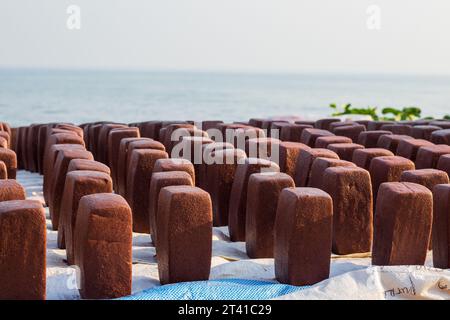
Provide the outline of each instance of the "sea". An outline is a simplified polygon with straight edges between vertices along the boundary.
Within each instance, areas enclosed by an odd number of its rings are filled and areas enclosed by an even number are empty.
[[[424,75],[352,74],[333,74],[317,73],[303,74],[200,72],[186,71],[91,70],[90,70],[0,69],[0,121],[5,121],[14,126],[60,121],[78,124],[94,121],[105,120],[127,123],[154,120],[202,120],[245,121],[250,118],[294,116],[307,120],[330,116],[333,111],[329,106],[330,102],[340,105],[350,103],[356,107],[375,106],[379,108],[415,106],[422,109],[422,116],[440,117],[450,113],[450,76]]]

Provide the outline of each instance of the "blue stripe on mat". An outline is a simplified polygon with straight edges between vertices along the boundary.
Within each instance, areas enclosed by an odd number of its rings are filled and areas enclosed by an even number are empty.
[[[160,286],[142,291],[126,297],[121,298],[118,300],[223,300],[261,300],[274,298],[307,288],[309,286],[300,287],[258,280],[234,279],[217,279],[217,280],[186,282]]]

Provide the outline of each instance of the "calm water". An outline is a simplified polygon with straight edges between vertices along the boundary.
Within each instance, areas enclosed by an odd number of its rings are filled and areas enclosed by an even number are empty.
[[[15,126],[38,122],[65,121],[77,123],[99,120],[108,120],[130,122],[157,119],[182,120],[222,119],[226,121],[241,121],[253,117],[262,117],[288,115],[294,115],[309,119],[330,115],[329,103],[334,102],[341,104],[349,102],[356,106],[364,107],[369,105],[402,107],[414,105],[422,108],[424,116],[440,116],[450,113],[450,77],[426,76],[334,75],[240,74],[179,72],[88,71],[0,70],[0,120],[9,122]]]

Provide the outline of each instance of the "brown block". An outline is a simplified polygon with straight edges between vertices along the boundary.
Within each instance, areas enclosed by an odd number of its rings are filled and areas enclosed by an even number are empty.
[[[29,200],[13,200],[11,201],[5,201],[0,203],[0,250],[1,254],[0,265],[0,300],[46,300],[46,229],[45,212],[40,202]]]
[[[159,279],[162,284],[190,281],[208,280],[210,271],[212,250],[212,206],[209,194],[197,187],[183,186],[170,186],[162,189],[159,196],[158,216],[157,223],[158,245],[156,249],[158,260]]]
[[[297,165],[298,156],[301,150],[307,150],[311,149],[310,147],[301,143],[295,142],[280,142],[279,153],[279,163],[280,171],[286,173],[294,178]]]
[[[33,124],[29,126],[27,142],[28,146],[27,147],[27,153],[29,169],[32,172],[38,172],[38,144],[39,132],[40,128],[42,125],[37,124]]]
[[[38,172],[42,175],[44,172],[44,153],[48,136],[49,136],[49,131],[51,127],[51,124],[47,124],[39,127],[38,135],[37,154],[37,162]]]
[[[294,179],[295,183],[297,187],[305,187],[308,185],[310,177],[312,164],[316,158],[321,157],[326,158],[339,159],[338,155],[334,152],[330,150],[326,149],[317,148],[313,148],[309,150],[301,150],[298,156]]]
[[[355,124],[355,125],[344,126],[340,126],[334,129],[333,133],[340,136],[344,136],[350,138],[353,142],[357,142],[360,133],[366,131],[366,129],[364,125]]]
[[[4,201],[17,200],[25,200],[26,198],[26,194],[25,190],[22,185],[15,180],[13,179],[4,179],[0,180],[0,203]]]
[[[414,139],[410,136],[404,135],[397,135],[391,134],[393,135],[383,135],[379,138],[377,146],[381,148],[385,148],[385,149],[389,150],[395,154],[397,152],[397,148],[400,142],[401,141],[407,139]]]
[[[417,153],[416,160],[415,164],[417,169],[436,168],[440,156],[447,154],[450,154],[450,146],[446,145],[434,145],[428,146],[420,147]]]
[[[409,159],[414,162],[415,162],[417,154],[418,151],[420,147],[433,145],[434,144],[426,140],[420,139],[404,139],[406,140],[401,140],[398,145],[396,154],[405,158]]]
[[[279,156],[279,148],[281,140],[274,138],[258,138],[254,139],[250,139],[246,141],[246,145],[245,150],[248,157],[256,158],[260,158],[273,161],[278,162]]]
[[[100,131],[103,125],[104,124],[98,123],[96,124],[92,124],[89,128],[89,143],[88,150],[92,152],[95,158],[98,158],[98,152],[97,148],[98,144],[98,139]]]
[[[119,128],[126,128],[126,125],[113,123],[108,123],[110,124],[104,124],[102,125],[98,135],[97,148],[97,153],[96,160],[103,163],[108,165],[107,160],[108,162],[108,142],[109,132],[114,129]]]
[[[190,129],[194,129],[195,131],[196,127],[195,126],[191,124],[184,123],[182,124],[170,124],[165,127],[165,130],[163,143],[169,155],[170,155],[172,148],[180,139],[177,141],[172,141],[172,138],[176,138],[173,135],[175,131],[178,131],[175,133],[178,137],[185,136],[189,136],[191,135],[188,130]]]
[[[381,157],[374,158],[371,162],[369,169],[372,181],[372,186],[374,198],[374,201],[377,201],[378,190],[381,184],[387,182],[396,182],[400,181],[401,174],[405,171],[410,170],[414,170],[415,166],[413,162],[408,159],[402,157],[396,156],[387,156]]]
[[[110,176],[110,168],[107,166],[97,161],[85,159],[72,159],[69,163],[68,167],[67,172],[84,170],[85,171],[96,171],[105,173]]]
[[[13,150],[9,149],[0,148],[0,161],[3,161],[6,167],[7,173],[7,177],[10,179],[16,179],[17,165],[17,159],[16,154]]]
[[[18,149],[20,152],[20,157],[18,160],[19,164],[19,168],[22,169],[27,170],[28,168],[26,153],[27,147],[27,135],[28,127],[19,127],[18,130],[18,140],[17,145],[18,143]]]
[[[352,139],[342,136],[323,136],[325,137],[320,137],[316,139],[315,146],[315,148],[327,148],[327,146],[331,144],[344,143],[352,143]]]
[[[381,126],[380,129],[381,130],[389,131],[397,135],[410,135],[411,133],[412,126],[410,125],[404,124],[400,124],[396,123],[398,124],[386,124]]]
[[[228,224],[228,220],[229,204],[232,186],[234,181],[236,168],[239,163],[244,163],[246,156],[244,151],[239,149],[225,149],[223,150],[215,150],[213,156],[215,160],[213,164],[207,166],[207,188],[211,196],[213,212],[213,222],[214,226],[224,226]]]
[[[354,151],[360,149],[364,149],[364,146],[359,144],[351,143],[338,143],[336,144],[332,144],[328,145],[328,149],[334,152],[338,155],[340,159],[348,161],[352,161]]]
[[[8,179],[8,174],[6,164],[2,161],[0,159],[0,180],[3,180]]]
[[[349,254],[366,252],[370,252],[371,248],[373,233],[373,206],[372,189],[370,175],[368,171],[364,169],[356,167],[331,167],[325,170],[323,180],[323,185],[324,191],[328,193],[333,200],[333,244],[332,249],[335,254]]]
[[[376,148],[378,145],[378,141],[381,136],[385,135],[389,135],[393,134],[389,131],[384,131],[378,130],[380,131],[364,131],[359,134],[358,138],[357,143],[363,145],[367,148]]]
[[[425,262],[429,239],[431,233],[433,200],[431,192],[425,187],[417,184],[404,182],[393,182],[389,183],[383,183],[380,187],[377,201],[375,218],[373,246],[372,253],[372,265],[423,265]]]
[[[0,137],[0,148],[4,148],[6,149],[8,148],[8,144],[6,139],[2,137]]]
[[[314,127],[318,129],[329,130],[330,130],[330,127],[331,123],[338,122],[342,121],[341,120],[336,118],[326,118],[324,119],[320,119],[315,122]]]
[[[219,120],[209,120],[205,121],[202,121],[201,124],[201,130],[207,131],[211,129],[215,129],[217,128],[219,124],[223,124],[223,121]]]
[[[433,197],[434,201],[433,208],[433,230],[432,245],[433,263],[434,267],[439,268],[446,269],[450,268],[450,191],[450,184],[442,184],[434,187],[433,192]]]
[[[108,160],[106,164],[111,168],[111,174],[113,181],[114,188],[117,192],[118,176],[118,163],[120,143],[122,139],[127,138],[140,138],[140,133],[138,128],[117,128],[113,129],[109,132],[108,139],[108,155],[107,160]]]
[[[156,160],[153,171],[153,173],[160,172],[179,171],[183,171],[189,174],[194,185],[196,180],[196,175],[193,164],[189,160],[181,159],[164,158]]]
[[[369,121],[368,125],[367,126],[367,130],[369,131],[373,131],[380,130],[383,125],[394,124],[396,123],[392,121]]]
[[[450,145],[450,129],[446,129],[442,130],[438,130],[433,132],[430,139],[434,144],[443,144]]]
[[[98,193],[108,193],[112,192],[112,181],[109,175],[101,172],[93,171],[81,171],[72,171],[67,174],[66,182],[64,186],[62,206],[61,207],[60,225],[58,231],[57,246],[62,249],[66,247],[66,252],[68,264],[71,265],[75,263],[74,256],[75,241],[77,214],[80,200],[83,196]]]
[[[126,179],[128,177],[131,158],[132,154],[134,150],[148,149],[153,150],[166,151],[166,150],[163,144],[157,141],[145,138],[140,140],[130,142],[128,145],[127,153],[127,157],[125,165],[126,170],[125,171],[125,175]],[[125,185],[125,190],[126,188],[126,183]]]
[[[394,156],[394,155],[391,151],[381,148],[368,148],[364,149],[358,149],[354,151],[353,155],[352,162],[358,166],[364,169],[369,170],[372,159],[382,156]]]
[[[284,141],[299,142],[300,142],[302,133],[304,129],[311,128],[314,126],[310,125],[293,124],[289,124],[282,127],[280,133],[280,140]]]
[[[181,147],[181,157],[176,158],[183,158],[190,163],[193,167],[195,173],[193,177],[197,177],[199,174],[200,167],[203,161],[203,145],[210,144],[214,141],[208,138],[198,137],[183,137],[182,141],[175,147]],[[174,148],[172,154],[176,153]],[[192,180],[196,183],[195,179]]]
[[[298,120],[293,122],[296,124],[305,125],[310,125],[314,127],[315,123],[315,121],[309,120]]]
[[[282,190],[286,188],[295,188],[294,180],[289,175],[282,173],[255,173],[250,176],[248,183],[246,217],[245,238],[247,255],[251,258],[270,258],[274,257],[274,233],[275,221],[279,196]]]
[[[437,131],[442,129],[441,127],[428,125],[420,125],[412,127],[411,132],[411,136],[417,139],[431,140],[431,136],[434,131]]]
[[[11,138],[9,134],[5,131],[0,131],[0,137],[6,140],[7,142],[7,147],[10,148],[11,146]],[[30,126],[29,129],[31,128]],[[27,132],[29,131],[28,129]]]
[[[159,131],[161,130],[162,126],[162,122],[160,121],[149,121],[142,123],[142,124],[140,128],[141,134],[142,137],[154,139],[154,140],[159,141]]]
[[[157,228],[158,206],[158,202],[159,196],[161,189],[168,186],[181,185],[190,186],[194,186],[191,176],[185,171],[176,171],[156,172],[154,171],[152,175],[151,180],[149,192],[149,220],[150,232],[153,243],[156,248],[157,244]]]
[[[445,172],[450,176],[450,154],[448,155],[443,155],[439,158],[438,163],[436,169],[441,170]]]
[[[338,122],[334,122],[329,125],[329,129],[328,130],[334,133],[334,130],[339,127],[355,125],[357,125],[359,124],[353,121],[336,121]]]
[[[212,164],[213,164],[215,156],[213,156],[215,151],[218,150],[230,149],[234,149],[234,146],[230,143],[219,142],[215,142],[210,144],[202,145],[203,159],[201,164],[199,165],[198,174],[196,177],[196,185],[204,190],[209,192],[209,189],[207,185],[208,178],[207,177],[207,167]]]
[[[105,299],[122,297],[131,294],[132,284],[132,216],[130,207],[120,195],[101,193],[84,196],[80,201],[75,230],[75,260],[80,269],[80,294],[83,299]]]
[[[304,129],[301,136],[300,142],[307,145],[313,148],[317,139],[317,138],[327,136],[334,136],[334,134],[329,131],[320,129],[316,129],[313,128],[309,129]]]
[[[321,189],[323,188],[323,176],[326,169],[330,167],[344,166],[347,167],[356,167],[356,165],[351,162],[343,160],[331,158],[318,157],[314,159],[314,160],[311,166],[310,172],[310,176],[308,180],[308,187],[311,187]]]
[[[93,160],[93,157],[91,153],[85,150],[69,149],[66,150],[62,149],[58,154],[56,161],[55,161],[53,178],[50,186],[49,209],[53,230],[58,230],[61,204],[66,179],[67,171],[69,164],[72,159],[84,159]]]
[[[150,232],[149,221],[149,199],[148,195],[150,187],[151,177],[155,163],[158,159],[169,158],[165,151],[150,149],[137,149],[132,151],[132,153],[128,169],[127,184],[126,190],[127,194],[127,200],[133,212],[133,232],[148,233]]]
[[[67,124],[61,123],[63,124],[58,124],[55,126],[56,128],[65,130],[70,131],[74,133],[79,136],[79,137],[84,138],[84,134],[83,129],[77,126],[71,124]]]
[[[449,184],[449,178],[447,173],[443,171],[434,169],[421,169],[417,170],[412,170],[404,171],[401,175],[400,182],[409,182],[419,184],[427,187],[431,192],[436,184]]]
[[[253,118],[249,119],[249,125],[256,127],[262,128],[262,125],[265,119],[259,118]]]
[[[229,203],[228,226],[231,241],[245,241],[246,206],[247,204],[247,190],[249,177],[254,173],[269,172],[280,172],[279,166],[275,163],[267,160],[255,158],[247,158],[244,163],[237,165],[234,180],[232,186]]]
[[[439,120],[441,121],[432,121],[427,124],[432,125],[433,125],[441,127],[443,129],[450,129],[450,121],[445,121]]]
[[[329,277],[332,240],[333,207],[331,197],[321,190],[312,188],[288,188],[281,191],[279,198],[275,224],[274,245],[275,271],[276,278],[279,282],[299,286],[312,285]]]

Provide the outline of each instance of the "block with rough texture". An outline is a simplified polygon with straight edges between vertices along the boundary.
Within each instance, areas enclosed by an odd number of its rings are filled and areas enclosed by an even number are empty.
[[[200,167],[203,160],[202,158],[203,154],[203,146],[209,144],[213,143],[213,140],[203,137],[194,137],[186,136],[188,137],[183,137],[181,142],[173,148],[180,147],[181,149],[181,157],[176,158],[182,158],[192,164],[195,173],[194,175],[196,178],[199,174]],[[196,183],[195,180],[194,178],[194,183]]]
[[[309,181],[310,177],[311,169],[312,164],[316,158],[321,157],[326,158],[339,159],[339,157],[336,153],[332,151],[327,149],[317,148],[312,148],[308,150],[301,150],[298,156],[298,158],[295,171],[294,180],[297,187],[304,187],[308,186]]]
[[[67,172],[84,170],[87,171],[96,171],[105,173],[110,176],[110,168],[107,166],[97,161],[85,159],[72,159],[69,163],[68,167]]]
[[[26,198],[26,193],[24,187],[14,179],[2,179],[4,180],[0,180],[0,202],[14,200],[25,200]]]
[[[323,176],[326,169],[330,167],[344,166],[345,167],[357,167],[354,163],[344,160],[337,159],[331,158],[317,157],[313,162],[311,166],[310,175],[307,186],[310,187],[321,189],[323,188]]]
[[[404,139],[406,140],[401,140],[398,145],[396,154],[405,158],[409,159],[414,162],[415,162],[417,154],[418,151],[420,147],[433,145],[434,144],[426,140],[420,139]]]
[[[396,154],[398,145],[399,145],[400,141],[407,139],[415,139],[410,136],[404,135],[397,135],[393,134],[391,135],[384,135],[380,136],[377,145],[380,148],[384,148]]]
[[[131,294],[132,284],[132,216],[130,207],[125,200],[119,195],[103,193],[98,193],[81,198],[77,214],[75,241],[75,261],[80,269],[80,294],[83,299],[104,299],[117,298]]]
[[[189,174],[194,185],[196,180],[196,175],[193,164],[189,160],[183,159],[171,158],[158,159],[155,163],[153,173],[159,172],[180,171],[185,172]]]
[[[46,300],[46,228],[45,213],[44,209],[39,201],[27,200],[13,200],[11,201],[5,201],[0,203],[0,250],[1,254],[0,265],[0,300]]]
[[[109,175],[96,171],[86,171],[82,170],[78,171],[68,172],[63,192],[63,199],[61,208],[60,225],[58,231],[57,246],[62,249],[66,247],[67,260],[69,264],[74,264],[74,248],[75,242],[74,238],[76,231],[77,210],[78,210],[80,200],[83,196],[98,193],[108,193],[112,192],[112,181]]]
[[[309,128],[313,128],[313,126],[311,125],[291,124],[289,124],[282,127],[280,133],[280,140],[284,141],[299,142],[300,142],[301,136],[303,130]]]
[[[229,204],[232,186],[235,178],[235,174],[238,163],[244,163],[246,156],[244,151],[239,149],[225,149],[221,150],[219,149],[214,151],[213,157],[216,159],[215,163],[207,166],[207,183],[208,191],[211,196],[213,211],[213,222],[214,226],[224,226],[228,224]]]
[[[279,157],[279,163],[280,171],[289,174],[293,178],[294,178],[297,165],[297,161],[299,153],[303,150],[310,150],[310,147],[301,143],[295,142],[281,142],[279,149],[280,156]]]
[[[433,190],[433,231],[432,244],[433,264],[435,268],[450,269],[450,184],[442,184],[434,187]]]
[[[328,149],[334,152],[338,155],[340,159],[348,161],[352,161],[354,151],[360,149],[364,149],[364,146],[359,144],[351,143],[338,143],[336,144],[332,144],[328,145]]]
[[[38,145],[39,131],[41,126],[44,126],[40,124],[33,124],[29,126],[28,135],[27,141],[28,141],[27,155],[29,167],[30,172],[38,172]]]
[[[191,129],[195,130],[196,129],[195,125],[184,123],[179,123],[177,124],[170,124],[165,127],[165,130],[163,143],[169,155],[171,154],[172,148],[180,139],[178,139],[182,136],[189,136],[191,135],[188,130]]]
[[[443,129],[441,127],[429,125],[419,125],[417,126],[413,126],[411,130],[411,136],[417,139],[431,140],[431,136],[433,132]]]
[[[378,190],[381,184],[387,182],[398,182],[403,172],[409,170],[414,170],[415,166],[413,162],[408,159],[402,157],[396,156],[385,156],[381,157],[377,157],[372,160],[369,169],[372,181],[372,186],[374,197],[375,204],[377,199]]]
[[[244,163],[238,165],[235,173],[235,177],[232,186],[229,203],[228,226],[231,241],[245,241],[245,233],[247,194],[248,181],[251,174],[265,172],[280,172],[279,166],[275,163],[268,160],[253,158],[247,158]]]
[[[409,182],[419,184],[427,187],[431,192],[436,184],[449,184],[449,177],[447,173],[443,171],[435,169],[419,169],[417,170],[411,170],[405,171],[401,174],[400,181],[403,182]]]
[[[53,177],[50,188],[49,209],[53,230],[58,230],[60,213],[61,204],[67,172],[69,164],[72,159],[82,159],[93,160],[93,154],[85,150],[70,149],[64,150],[63,148],[58,154],[54,167],[54,172]]]
[[[312,188],[287,188],[282,191],[279,198],[275,223],[274,246],[275,272],[276,278],[279,282],[299,286],[312,285],[328,278],[330,272],[332,237],[333,210],[331,197],[321,190]]]
[[[367,126],[367,130],[372,131],[380,130],[383,125],[394,124],[396,123],[392,121],[369,121],[368,125]]]
[[[431,135],[430,140],[435,144],[443,144],[450,145],[450,129],[443,129],[445,130],[440,130],[434,131]]]
[[[446,155],[443,155],[439,158],[436,169],[441,170],[447,173],[449,176],[450,178],[450,154]]]
[[[274,233],[275,221],[279,196],[283,189],[288,188],[295,188],[294,180],[288,175],[284,173],[255,173],[250,176],[248,183],[247,196],[246,217],[245,238],[247,255],[251,258],[270,258],[274,257]]]
[[[207,185],[208,178],[207,177],[207,167],[214,163],[215,159],[214,153],[216,150],[233,149],[235,148],[231,143],[215,142],[214,143],[202,145],[202,152],[203,156],[202,158],[202,162],[199,167],[198,171],[198,175],[196,177],[196,185],[206,191],[210,191]]]
[[[309,129],[304,129],[301,136],[300,142],[307,145],[313,148],[317,139],[317,138],[327,136],[334,136],[334,134],[329,131],[321,129],[311,128],[307,128]]]
[[[148,121],[141,124],[140,131],[142,137],[154,139],[154,140],[159,141],[159,132],[162,127],[162,122],[160,121]]]
[[[148,195],[150,186],[151,178],[155,163],[159,159],[169,158],[165,151],[150,149],[136,149],[138,150],[133,150],[130,161],[128,173],[126,190],[127,194],[126,198],[132,209],[133,215],[133,232],[148,233],[150,232],[149,221],[149,200]]]
[[[154,171],[152,175],[151,180],[149,192],[149,220],[150,232],[153,243],[156,248],[157,242],[157,228],[158,206],[158,202],[159,196],[161,189],[168,186],[181,185],[190,186],[194,186],[194,183],[192,179],[191,175],[184,171],[174,171],[156,172]]]
[[[378,131],[365,131],[360,133],[358,137],[357,143],[363,145],[367,148],[376,148],[378,145],[378,141],[381,136],[385,135],[389,135],[393,134],[389,131],[376,130]]]
[[[157,224],[158,244],[156,251],[158,263],[159,279],[162,284],[190,281],[208,280],[211,266],[212,244],[212,206],[209,194],[200,188],[188,186],[170,186],[160,189]]]
[[[344,143],[352,143],[352,139],[347,137],[341,136],[323,136],[325,137],[320,137],[316,139],[315,146],[315,148],[327,148],[327,146],[331,144]]]
[[[411,133],[412,125],[402,124],[395,123],[397,124],[386,124],[381,126],[380,129],[380,130],[389,131],[397,135],[410,135]]]
[[[341,120],[337,118],[327,118],[323,119],[320,119],[316,121],[315,120],[314,126],[315,128],[320,129],[326,130],[330,130],[330,125],[335,122],[340,122]]]
[[[426,146],[420,147],[417,153],[415,164],[416,164],[417,169],[436,168],[440,156],[447,154],[450,154],[450,146],[440,144],[442,145],[436,145]]]
[[[355,164],[359,167],[369,170],[371,161],[375,158],[377,157],[384,156],[394,156],[394,155],[391,151],[381,148],[367,148],[365,149],[358,149],[354,151],[352,161]]]
[[[444,129],[450,129],[450,121],[446,120],[447,121],[440,120],[436,120],[438,121],[432,121],[427,124],[429,125],[433,125],[438,126]]]
[[[358,139],[360,133],[366,131],[366,127],[363,125],[358,124],[354,124],[352,125],[344,126],[340,126],[334,129],[333,133],[336,135],[343,136],[350,138],[352,141],[356,143]]]
[[[8,174],[6,164],[2,161],[0,159],[0,180],[3,180],[8,179]]]
[[[250,139],[246,141],[245,151],[248,157],[256,158],[260,158],[277,162],[279,161],[279,148],[281,140],[274,138],[257,138],[253,139]]]
[[[343,255],[348,254],[367,252],[371,251],[372,238],[373,234],[373,203],[371,181],[369,171],[358,167],[331,167],[325,170],[323,180],[323,190],[329,194],[333,200],[333,244],[332,249],[334,253]]]
[[[432,194],[426,187],[414,183],[402,182],[392,182],[388,183],[383,183],[380,187],[377,201],[374,228],[374,235],[372,253],[372,265],[423,265],[425,262],[429,240],[431,233],[433,203]]]
[[[108,165],[108,139],[110,131],[117,128],[126,128],[127,126],[122,124],[110,123],[108,124],[103,124],[100,130],[98,135],[97,150],[96,160],[103,163]]]
[[[0,161],[4,161],[7,171],[7,175],[9,179],[16,179],[17,165],[17,158],[16,154],[13,150],[9,149],[0,148]]]

